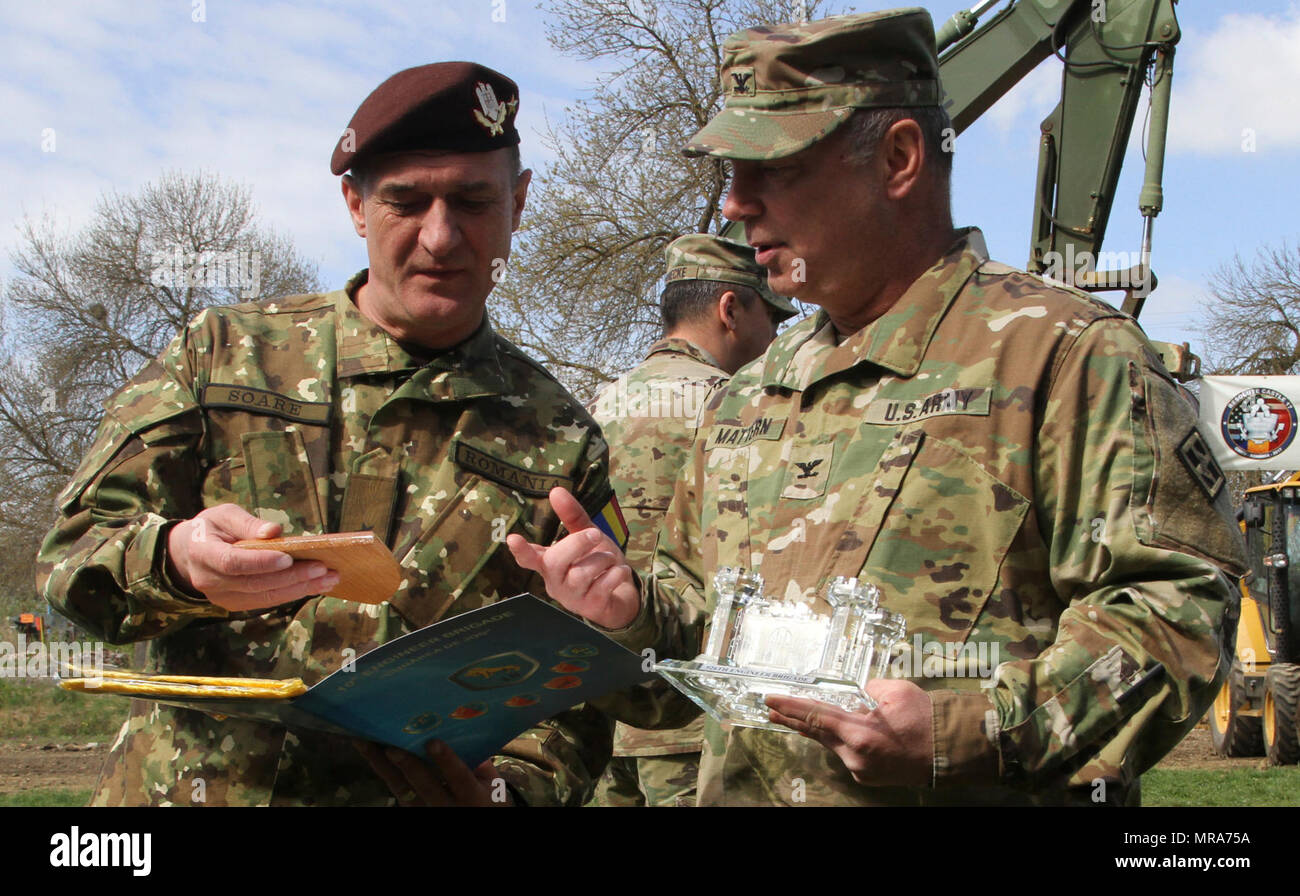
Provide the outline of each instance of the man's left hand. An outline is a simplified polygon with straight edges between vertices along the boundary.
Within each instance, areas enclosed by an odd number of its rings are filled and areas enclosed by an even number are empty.
[[[929,695],[911,681],[880,679],[867,683],[867,691],[879,704],[876,710],[850,712],[826,703],[805,699],[772,695],[766,700],[771,720],[821,743],[838,756],[858,783],[871,786],[930,786],[933,774],[933,713]]]
[[[490,759],[472,770],[443,742],[435,740],[426,744],[427,762],[406,751],[370,742],[356,742],[357,747],[402,806],[493,806],[514,805],[508,789]]]

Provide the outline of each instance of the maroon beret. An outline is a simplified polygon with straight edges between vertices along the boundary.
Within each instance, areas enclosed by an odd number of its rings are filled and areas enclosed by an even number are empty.
[[[383,152],[430,150],[481,152],[516,145],[521,141],[514,123],[518,106],[518,87],[511,79],[485,66],[468,62],[442,62],[402,70],[384,81],[361,103],[335,147],[330,164],[332,174],[341,175],[364,158]]]

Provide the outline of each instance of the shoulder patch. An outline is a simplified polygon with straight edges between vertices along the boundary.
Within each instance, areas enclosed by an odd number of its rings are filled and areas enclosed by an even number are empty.
[[[1224,487],[1226,479],[1199,430],[1194,428],[1188,434],[1178,445],[1177,453],[1189,472],[1211,501],[1215,500]]]
[[[459,466],[485,478],[532,497],[546,497],[552,488],[561,487],[573,490],[572,480],[567,477],[541,473],[524,469],[466,444],[457,439],[452,452],[453,461]]]

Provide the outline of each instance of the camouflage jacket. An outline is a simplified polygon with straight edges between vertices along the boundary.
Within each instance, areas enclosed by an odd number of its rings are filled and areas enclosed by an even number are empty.
[[[656,537],[671,499],[678,474],[688,457],[697,433],[699,418],[713,393],[727,381],[727,375],[707,352],[685,339],[669,337],[653,344],[643,362],[604,389],[591,409],[610,447],[610,479],[622,506],[629,532],[625,553],[630,566],[646,575],[652,564]],[[638,729],[621,723],[616,727],[614,751],[617,756],[650,756],[699,751],[703,728],[701,718],[682,728],[657,731]]]
[[[409,631],[525,591],[544,595],[541,579],[519,568],[502,542],[509,531],[546,544],[559,528],[545,495],[556,483],[571,487],[592,513],[610,499],[605,444],[589,415],[548,373],[491,330],[487,320],[469,340],[430,359],[416,357],[358,312],[351,298],[365,271],[342,291],[206,310],[110,401],[95,444],[59,500],[61,515],[39,556],[38,587],[58,610],[114,644],[149,639],[149,670],[183,674],[302,679],[310,685],[354,657]],[[390,804],[390,791],[346,740],[136,701],[113,747],[94,801],[100,804],[190,804],[201,793],[206,804]],[[285,534],[371,529],[385,537],[405,575],[392,600],[376,607],[317,597],[262,612],[232,613],[196,598],[169,582],[164,559],[170,525],[226,501],[284,525]],[[582,804],[609,757],[609,720],[590,707],[577,707],[512,741],[495,760],[507,782],[526,802]]]
[[[758,569],[775,597],[818,597],[833,575],[859,576],[883,589],[883,607],[905,614],[910,630],[893,668],[932,693],[935,777],[929,790],[860,787],[833,753],[798,735],[709,726],[701,765],[700,804],[830,804],[1136,801],[1138,778],[1196,724],[1222,680],[1221,627],[1233,618],[1233,576],[1245,569],[1244,548],[1231,518],[1226,490],[1189,408],[1132,319],[1098,301],[986,259],[981,235],[971,230],[883,316],[841,341],[823,311],[780,335],[764,357],[740,370],[708,409],[694,454],[677,485],[639,617],[619,634],[626,643],[688,657],[699,652],[713,593],[702,584],[726,564]]]

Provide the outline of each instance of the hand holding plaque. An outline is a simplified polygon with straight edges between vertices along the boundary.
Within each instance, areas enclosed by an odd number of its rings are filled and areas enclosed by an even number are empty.
[[[288,554],[296,560],[317,560],[338,573],[338,583],[328,590],[327,596],[363,603],[377,604],[390,599],[401,583],[401,569],[389,549],[371,532],[350,532],[293,536],[269,539],[248,539],[237,542],[234,547],[258,550],[276,551]]]
[[[703,653],[691,661],[665,660],[654,665],[657,672],[719,722],[778,731],[789,730],[770,721],[766,696],[781,695],[818,700],[850,711],[875,708],[875,702],[864,690],[868,679],[883,675],[894,645],[905,636],[906,624],[901,615],[878,608],[880,589],[852,578],[836,577],[826,589],[825,598],[832,610],[830,615],[816,613],[808,602],[776,600],[765,595],[761,575],[726,566],[715,577],[716,601],[709,638]]]

